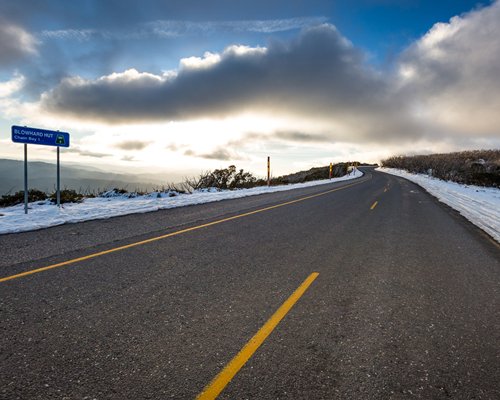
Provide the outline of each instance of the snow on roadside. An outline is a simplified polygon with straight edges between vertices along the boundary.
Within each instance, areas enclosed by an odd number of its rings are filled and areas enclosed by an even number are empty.
[[[376,170],[405,178],[419,185],[442,202],[456,210],[471,222],[489,234],[498,242],[500,242],[500,189],[460,184],[453,182],[440,180],[427,175],[419,174],[413,174],[403,170],[388,168],[378,168]]]
[[[12,233],[35,230],[68,223],[75,223],[89,220],[102,219],[136,213],[143,213],[166,209],[230,199],[234,199],[244,197],[326,184],[358,178],[364,174],[357,170],[349,175],[331,180],[321,180],[295,184],[247,189],[216,191],[197,191],[191,194],[182,194],[172,197],[154,194],[149,194],[131,198],[127,195],[89,198],[80,203],[64,203],[60,209],[46,201],[40,202],[29,203],[29,213],[24,215],[24,204],[0,209],[0,234]]]

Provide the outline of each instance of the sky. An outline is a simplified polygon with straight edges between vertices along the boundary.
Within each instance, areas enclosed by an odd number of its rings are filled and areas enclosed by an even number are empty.
[[[500,147],[500,1],[355,0],[351,1],[306,0],[202,1],[182,0],[82,0],[74,3],[62,0],[1,0],[0,5],[0,158],[22,159],[22,145],[11,142],[11,125],[19,125],[70,132],[71,148],[61,150],[62,162],[132,173],[161,172],[171,181],[232,164],[263,177],[266,172],[266,158],[270,155],[275,176],[333,162],[355,160],[374,163],[394,154],[419,154]],[[55,162],[55,148],[29,145],[29,159]]]

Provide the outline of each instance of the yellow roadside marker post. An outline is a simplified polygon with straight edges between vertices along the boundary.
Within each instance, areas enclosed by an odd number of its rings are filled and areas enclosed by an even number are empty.
[[[270,184],[270,156],[268,156],[267,159],[267,185],[269,188]]]

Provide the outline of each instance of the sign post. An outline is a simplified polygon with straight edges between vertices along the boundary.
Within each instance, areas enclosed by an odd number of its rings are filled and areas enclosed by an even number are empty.
[[[28,172],[27,149],[27,144],[33,144],[51,146],[57,146],[57,191],[56,195],[58,208],[60,205],[60,147],[69,147],[70,143],[70,137],[69,133],[57,131],[52,131],[43,129],[17,126],[12,126],[12,141],[16,143],[24,143],[24,204],[25,214],[28,214]]]
[[[57,161],[56,184],[56,199],[57,205],[60,209],[60,149],[58,145],[57,147]]]
[[[24,147],[24,211],[26,215],[28,212],[28,172],[27,151],[27,145],[25,142]]]

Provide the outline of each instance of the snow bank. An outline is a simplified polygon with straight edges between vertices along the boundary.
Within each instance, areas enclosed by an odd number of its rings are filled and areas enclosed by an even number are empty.
[[[364,174],[357,170],[352,173],[343,177],[330,180],[321,180],[295,184],[267,187],[259,187],[250,189],[228,190],[216,192],[212,191],[197,191],[191,194],[181,194],[172,198],[170,192],[165,195],[155,193],[131,198],[127,195],[117,195],[113,193],[107,193],[107,197],[88,198],[81,203],[73,203],[63,204],[60,209],[46,201],[29,203],[29,213],[25,216],[23,204],[11,207],[0,208],[0,234],[13,233],[40,229],[62,224],[80,222],[89,220],[102,219],[136,213],[142,213],[185,206],[263,194],[326,184],[358,178]]]
[[[403,170],[388,168],[379,168],[376,170],[405,178],[419,185],[425,189],[439,200],[456,210],[471,222],[492,236],[496,241],[500,242],[500,189],[466,185],[440,180],[427,175],[417,174],[413,174]]]

